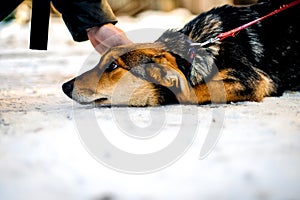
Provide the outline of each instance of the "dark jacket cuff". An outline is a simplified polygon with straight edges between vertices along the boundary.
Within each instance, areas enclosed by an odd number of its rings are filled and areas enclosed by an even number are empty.
[[[88,40],[86,29],[91,28],[97,26],[101,26],[105,24],[110,23],[114,24],[118,22],[110,7],[106,0],[74,0],[70,1],[62,0],[52,0],[54,5],[62,15],[63,19],[71,34],[74,40],[79,42],[83,41]]]

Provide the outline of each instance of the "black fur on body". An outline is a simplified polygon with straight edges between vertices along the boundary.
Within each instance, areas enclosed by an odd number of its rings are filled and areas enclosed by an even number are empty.
[[[209,81],[214,74],[224,69],[230,69],[230,78],[223,81],[232,82],[238,81],[245,88],[236,95],[251,95],[261,78],[260,74],[262,74],[271,80],[273,86],[270,90],[269,96],[274,95],[280,95],[286,90],[300,90],[300,33],[299,29],[300,15],[300,6],[298,5],[283,12],[262,21],[246,29],[241,31],[234,37],[227,38],[221,41],[206,47],[196,47],[198,52],[193,65],[187,64],[186,55],[190,47],[190,42],[204,42],[211,38],[215,37],[219,34],[233,29],[265,15],[277,9],[283,4],[291,2],[291,0],[263,0],[251,6],[238,7],[226,5],[221,7],[215,8],[205,13],[201,14],[187,24],[181,30],[170,30],[165,32],[156,42],[163,43],[176,58],[176,62],[193,87],[205,82]]]

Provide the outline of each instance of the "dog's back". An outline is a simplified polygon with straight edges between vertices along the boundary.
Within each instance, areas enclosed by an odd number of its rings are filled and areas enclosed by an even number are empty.
[[[241,79],[244,79],[245,82],[249,81],[255,73],[251,73],[252,67],[262,70],[265,73],[272,79],[276,88],[272,95],[276,95],[280,94],[285,90],[296,90],[300,89],[299,79],[300,77],[300,59],[299,55],[300,43],[300,38],[299,23],[300,19],[299,10],[299,5],[297,5],[258,23],[240,32],[236,36],[217,43],[207,48],[208,51],[214,59],[215,64],[219,70],[225,69],[231,67],[242,73],[235,74]],[[215,37],[219,34],[233,29],[265,15],[292,1],[292,0],[263,0],[258,3],[251,6],[237,7],[227,5],[213,9],[205,13],[201,14],[182,28],[179,32],[189,37],[195,42],[202,42]],[[203,72],[203,66],[201,66],[198,71],[204,76],[211,72]],[[160,42],[169,37],[166,35],[159,38]],[[193,81],[193,75],[189,75]],[[195,80],[195,86],[199,83]],[[190,71],[183,68],[183,71]]]
[[[299,5],[295,6],[297,7],[291,8],[268,19],[262,22],[261,30],[261,34],[262,42],[265,47],[264,59],[262,61],[259,66],[275,80],[277,81],[278,86],[278,90],[280,93],[285,90],[300,90],[300,53],[299,55],[300,47],[300,31],[299,26],[300,18]],[[261,16],[265,13],[264,9],[271,11],[277,8],[284,3],[292,2],[290,1],[275,0],[271,1],[269,0],[262,3],[261,8],[260,9],[260,4],[252,7],[259,12]]]

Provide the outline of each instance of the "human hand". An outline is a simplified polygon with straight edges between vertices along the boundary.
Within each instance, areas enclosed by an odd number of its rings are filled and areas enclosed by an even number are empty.
[[[125,44],[129,44],[133,43],[132,41],[128,39],[126,35],[123,31],[112,24],[109,23],[104,25],[100,27],[94,27],[87,29],[87,34],[90,41],[96,50],[101,54],[102,54],[107,50],[112,47],[121,45]]]

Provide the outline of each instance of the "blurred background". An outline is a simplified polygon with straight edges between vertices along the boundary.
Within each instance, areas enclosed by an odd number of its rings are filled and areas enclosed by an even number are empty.
[[[225,4],[229,4],[242,5],[251,4],[257,2],[257,0],[196,0],[108,0],[108,1],[112,8],[114,12],[117,16],[136,16],[142,12],[149,10],[155,10],[168,12],[178,8],[185,8],[189,10],[193,14],[198,14],[204,11],[206,11],[216,6],[219,6]],[[26,0],[5,20],[8,21],[14,19],[21,23],[25,23],[29,22],[30,18],[31,8],[31,0]],[[61,16],[52,5],[52,16]]]

